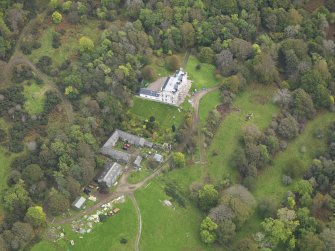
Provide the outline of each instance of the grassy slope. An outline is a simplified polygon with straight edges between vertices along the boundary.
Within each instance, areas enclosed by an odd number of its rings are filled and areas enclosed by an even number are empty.
[[[318,139],[313,136],[313,133],[318,129],[324,129],[328,126],[331,121],[335,121],[335,116],[331,113],[326,113],[320,115],[313,120],[308,123],[303,133],[297,138],[291,142],[290,142],[288,147],[285,151],[281,152],[275,157],[273,165],[268,168],[258,177],[255,191],[253,192],[256,198],[259,199],[265,196],[269,196],[274,197],[281,199],[281,198],[287,190],[287,187],[284,187],[281,182],[282,174],[284,168],[286,163],[292,159],[297,157],[302,160],[305,164],[306,168],[317,155],[322,152],[325,147],[324,139]],[[306,147],[306,152],[303,153],[300,151],[302,146]]]
[[[24,95],[26,99],[26,101],[24,107],[26,111],[30,114],[38,114],[43,112],[44,106],[45,97],[44,95],[47,90],[47,87],[38,85],[34,82],[31,86],[25,85],[24,88]]]
[[[178,127],[184,119],[186,109],[178,109],[177,107],[153,101],[147,100],[134,96],[133,103],[134,101],[133,107],[129,111],[143,120],[151,118],[149,117],[153,115],[162,127],[170,128],[174,123]],[[185,103],[185,107],[187,107],[186,105]]]
[[[197,71],[196,66],[200,63],[198,59],[194,56],[192,54],[189,58],[187,65],[185,70],[186,70],[189,79],[193,80],[192,90],[196,89],[199,90],[204,87],[207,88],[214,86],[218,83],[218,79],[216,78],[215,71],[215,67],[214,65],[206,64],[201,64],[201,69]]]
[[[218,90],[207,94],[201,99],[199,107],[199,117],[202,125],[205,125],[209,112],[215,108],[216,106],[216,105],[220,104],[220,91]]]
[[[270,87],[260,86],[249,86],[241,95],[237,96],[233,105],[241,110],[239,112],[235,111],[226,116],[213,141],[208,150],[208,168],[210,176],[215,180],[220,180],[224,176],[230,176],[234,178],[237,176],[237,171],[232,169],[229,162],[232,155],[239,145],[239,138],[244,127],[249,124],[255,124],[261,129],[266,128],[271,121],[273,116],[277,113],[278,109],[271,101],[274,89]],[[245,116],[249,113],[254,113],[253,118],[249,121],[245,121]],[[215,151],[219,154],[216,156],[212,156],[213,151]]]
[[[142,229],[142,233],[140,245],[140,250],[151,251],[167,251],[190,250],[194,251],[201,250],[216,250],[212,247],[206,247],[200,242],[199,233],[199,226],[202,217],[198,211],[188,204],[186,208],[181,208],[176,205],[176,209],[164,206],[162,203],[163,200],[168,198],[164,192],[162,185],[158,180],[153,180],[147,187],[137,191],[135,195],[137,199],[141,212],[143,224]]]
[[[323,151],[325,144],[323,139],[316,139],[312,134],[318,129],[324,129],[328,126],[330,122],[335,121],[334,113],[326,113],[320,115],[308,123],[303,133],[296,139],[289,143],[288,148],[284,151],[279,153],[273,160],[273,165],[264,170],[257,179],[256,186],[253,192],[252,192],[258,201],[266,197],[270,197],[275,199],[279,203],[281,202],[284,195],[293,185],[287,187],[283,186],[281,179],[285,165],[290,159],[298,157],[305,163],[306,169],[308,167],[314,157],[318,155],[318,153]],[[255,213],[238,233],[237,240],[248,234],[254,233],[260,230],[260,220]],[[302,146],[306,146],[306,152],[302,153],[300,150]]]
[[[182,189],[183,192],[187,193],[190,185],[194,182],[200,181],[201,179],[201,169],[200,165],[196,164],[192,164],[194,165],[189,165],[185,167],[180,169],[176,169],[169,172],[163,177],[167,179],[168,180],[170,180],[176,183],[180,189]]]
[[[78,48],[79,43],[78,41],[81,36],[87,36],[95,42],[100,37],[100,33],[98,28],[99,22],[97,21],[91,21],[84,25],[72,25],[68,27],[64,28],[66,32],[61,39],[61,46],[55,50],[52,46],[52,35],[55,29],[55,25],[51,25],[43,31],[42,35],[39,40],[41,47],[37,49],[32,51],[32,54],[28,56],[35,64],[39,58],[45,55],[51,56],[54,66],[59,67],[64,61],[72,56],[76,55]]]
[[[115,251],[113,250],[123,251],[134,250],[134,246],[137,230],[137,218],[135,210],[130,200],[128,198],[124,204],[116,204],[121,210],[117,215],[110,218],[104,223],[98,223],[94,225],[91,233],[83,235],[84,239],[79,239],[79,235],[70,230],[68,225],[65,226],[66,240],[62,240],[56,243],[49,242],[45,240],[35,245],[32,249],[32,251],[54,251],[58,250],[85,251],[93,250],[106,251]],[[128,240],[127,244],[120,244],[120,238],[124,238]],[[70,242],[71,238],[75,241],[75,245],[71,247]]]

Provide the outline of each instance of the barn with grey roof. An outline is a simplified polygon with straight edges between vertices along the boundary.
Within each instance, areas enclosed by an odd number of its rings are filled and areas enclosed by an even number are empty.
[[[109,161],[108,160],[105,164],[104,169],[100,175],[99,176],[97,180],[99,184],[104,185],[108,187],[111,187],[117,180],[122,173],[123,172],[122,169],[121,165],[115,162],[113,163]]]

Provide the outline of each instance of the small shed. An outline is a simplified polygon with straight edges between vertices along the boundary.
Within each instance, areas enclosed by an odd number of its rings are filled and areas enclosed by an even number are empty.
[[[75,201],[72,203],[72,207],[75,209],[79,210],[83,208],[84,207],[86,202],[86,198],[85,198],[81,196],[79,197],[77,197]]]
[[[133,163],[135,169],[139,169],[141,165],[142,157],[139,155],[138,155]]]
[[[155,154],[153,158],[158,162],[161,163],[163,162],[163,156],[159,154]]]

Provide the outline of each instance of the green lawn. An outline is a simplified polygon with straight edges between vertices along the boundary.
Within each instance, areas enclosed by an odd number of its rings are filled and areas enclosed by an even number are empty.
[[[60,250],[83,251],[91,251],[95,250],[104,251],[125,251],[134,250],[134,245],[138,227],[138,225],[136,213],[131,201],[128,198],[124,204],[117,204],[117,207],[121,209],[118,214],[108,219],[107,222],[94,224],[92,232],[88,234],[83,235],[83,239],[78,238],[80,235],[72,231],[68,225],[63,226],[65,229],[66,238],[55,243],[44,240],[34,246],[31,250],[34,251],[56,251]],[[129,241],[125,244],[119,244],[122,237]],[[71,238],[75,243],[74,247],[70,245]]]
[[[142,233],[140,243],[140,250],[151,251],[171,251],[190,250],[194,251],[211,250],[216,250],[215,248],[206,246],[201,243],[199,235],[199,228],[202,216],[193,206],[188,203],[187,204],[186,208],[181,208],[173,203],[173,205],[177,208],[167,207],[162,204],[162,200],[169,199],[165,193],[162,184],[159,180],[156,179],[151,181],[147,187],[143,188],[135,193],[141,212],[143,225],[142,226]]]
[[[130,110],[131,113],[143,120],[149,119],[153,115],[162,127],[169,128],[174,124],[177,128],[181,124],[185,116],[186,112],[189,108],[189,104],[183,104],[181,108],[157,102],[144,99],[134,96],[133,101],[133,106]]]
[[[26,99],[26,101],[24,105],[24,109],[30,114],[38,114],[42,113],[44,109],[45,95],[44,95],[47,90],[47,86],[43,85],[37,85],[36,83],[32,83],[34,84],[24,86],[24,95]]]
[[[151,174],[152,174],[152,170],[151,170],[146,167],[142,167],[141,170],[133,170],[128,178],[128,182],[131,184],[135,184],[143,180]]]
[[[204,126],[206,123],[207,118],[210,111],[214,109],[219,103],[220,105],[220,91],[218,90],[207,94],[201,99],[199,107],[199,117],[202,125]]]
[[[239,139],[244,127],[249,124],[255,124],[261,129],[266,128],[272,120],[272,116],[277,113],[278,109],[272,102],[272,96],[275,89],[271,87],[259,86],[249,86],[243,93],[236,97],[233,106],[240,109],[240,111],[233,111],[225,117],[208,150],[208,161],[207,166],[210,176],[214,180],[220,180],[224,177],[232,177],[234,181],[237,176],[237,170],[233,170],[230,164],[230,160],[232,155],[239,145]],[[249,113],[254,113],[253,119],[245,122],[245,116]],[[218,153],[217,157],[212,155],[214,151]]]
[[[174,181],[183,192],[187,193],[189,190],[190,185],[194,182],[199,181],[201,181],[201,169],[200,165],[196,164],[188,166],[180,169],[175,169],[167,173],[164,177],[165,179],[169,180]]]
[[[185,69],[188,75],[188,78],[192,80],[193,82],[192,86],[192,90],[196,89],[199,90],[202,88],[208,88],[216,85],[219,81],[216,77],[215,71],[215,67],[216,66],[208,64],[198,62],[200,61],[194,56],[192,54],[189,58],[188,62]],[[199,64],[201,64],[201,68],[197,71],[196,66]]]
[[[70,26],[65,29],[66,33],[62,36],[61,41],[61,46],[56,49],[52,47],[52,35],[55,29],[54,25],[49,26],[43,31],[39,41],[41,43],[41,47],[35,50],[34,49],[29,57],[35,64],[39,58],[46,55],[52,57],[53,65],[56,67],[60,66],[65,60],[75,56],[78,50],[79,40],[80,36],[87,36],[95,42],[100,38],[100,34],[101,32],[98,28],[99,22],[90,20],[87,24],[82,25]]]

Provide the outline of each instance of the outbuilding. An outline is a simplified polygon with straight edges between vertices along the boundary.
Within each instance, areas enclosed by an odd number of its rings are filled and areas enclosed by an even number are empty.
[[[122,173],[122,169],[121,165],[115,162],[113,163],[109,161],[108,160],[105,164],[103,172],[100,175],[97,180],[99,184],[104,186],[111,187],[117,180]]]
[[[155,154],[153,158],[158,162],[161,163],[163,162],[163,156],[159,154]]]
[[[86,202],[86,198],[85,198],[81,196],[79,197],[77,197],[75,201],[72,203],[72,207],[75,209],[80,210],[84,208]]]
[[[135,169],[139,169],[141,166],[142,157],[139,155],[138,155],[135,160],[133,164]]]

